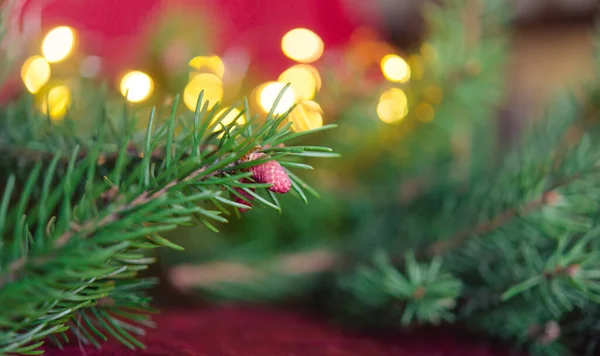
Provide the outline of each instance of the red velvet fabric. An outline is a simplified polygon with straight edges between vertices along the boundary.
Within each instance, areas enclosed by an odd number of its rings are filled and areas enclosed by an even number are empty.
[[[172,310],[156,317],[158,329],[150,330],[145,341],[147,350],[132,351],[116,343],[108,343],[100,350],[75,344],[62,350],[47,348],[47,356],[70,355],[95,356],[153,355],[202,356],[384,356],[500,356],[516,355],[505,349],[496,349],[480,340],[473,340],[448,330],[420,332],[377,337],[347,333],[319,318],[294,311],[259,307],[215,307],[215,308],[192,310]]]

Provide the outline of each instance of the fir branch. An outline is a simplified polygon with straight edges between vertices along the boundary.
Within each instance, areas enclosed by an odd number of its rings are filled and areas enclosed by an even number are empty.
[[[223,170],[216,170],[204,175],[201,174],[211,166],[207,165],[195,170],[182,179],[177,179],[170,182],[164,187],[152,193],[145,191],[131,201],[130,203],[124,204],[108,215],[100,219],[90,220],[84,223],[79,223],[71,222],[70,229],[66,231],[55,240],[53,242],[53,248],[58,249],[62,247],[77,233],[82,239],[88,237],[105,226],[118,220],[124,212],[134,209],[151,201],[162,197],[167,193],[169,189],[178,184],[196,178],[200,180],[207,179],[223,173]],[[26,266],[27,262],[26,258],[23,256],[8,265],[7,270],[3,275],[0,275],[0,287],[8,280],[12,280],[15,274]],[[113,196],[112,198],[118,201],[126,197],[122,195],[114,196],[114,190],[111,188],[100,195],[104,197],[109,195]],[[30,262],[34,264],[40,264],[51,256],[41,256]],[[33,151],[39,158],[44,157],[49,157],[49,155],[39,151]]]
[[[380,325],[395,325],[400,324],[405,327],[415,322],[419,324],[438,324],[444,321],[452,321],[455,317],[453,311],[457,299],[461,292],[462,284],[457,278],[444,271],[442,267],[442,261],[439,257],[434,259],[429,263],[418,263],[412,251],[407,253],[404,259],[405,265],[402,271],[393,266],[387,254],[381,250],[376,252],[371,266],[359,266],[353,273],[341,276],[338,280],[338,284],[341,294],[336,296],[342,301],[335,301],[338,305],[340,315],[352,321],[360,320],[360,323],[372,323]]]
[[[566,186],[572,182],[580,178],[583,174],[576,174],[573,176],[563,180],[555,184],[540,196],[518,207],[512,207],[504,211],[490,219],[480,223],[474,227],[456,233],[448,238],[444,238],[430,245],[427,249],[429,256],[443,255],[458,247],[471,238],[479,238],[501,227],[510,222],[515,218],[524,216],[542,208],[548,204],[552,205],[556,202],[557,196],[556,190]]]
[[[4,159],[3,164],[7,165],[7,162],[11,160],[21,162],[49,162],[54,158],[55,153],[48,150],[37,149],[33,148],[23,147],[6,142],[0,139],[0,154]],[[130,143],[127,148],[126,152],[126,156],[132,164],[140,163],[144,157],[144,152],[139,150],[134,143]],[[119,152],[115,152],[109,153],[101,152],[97,159],[97,165],[115,165],[119,157]],[[151,153],[150,158],[151,162],[156,163],[161,163],[169,157],[163,147],[158,147]],[[81,149],[77,157],[77,162],[82,162],[91,152]],[[70,157],[65,154],[58,157],[58,163],[65,165],[69,163]],[[181,155],[181,159],[190,158],[191,152]],[[214,152],[214,147],[206,147],[205,151],[210,152]]]
[[[555,205],[560,198],[557,191],[567,187],[572,183],[591,174],[598,173],[598,167],[588,165],[566,177],[562,177],[552,184],[543,192],[539,196],[517,206],[510,207],[490,218],[470,228],[465,229],[430,245],[427,249],[427,255],[431,256],[442,255],[455,249],[471,238],[481,237],[509,223],[518,217],[523,217],[545,207]],[[545,140],[546,145],[555,143],[547,157],[540,157],[539,169],[548,177],[560,172],[562,165],[568,165],[573,160],[581,161],[582,154],[576,151],[579,149],[585,154],[589,146],[585,141],[590,139],[582,133],[585,117],[581,120],[575,119],[574,123],[570,121],[565,125],[559,127],[556,134],[550,139]],[[533,150],[537,143],[532,139],[533,143],[525,144],[524,151]],[[542,129],[551,123],[543,123],[536,129]],[[546,169],[549,160],[551,168]]]
[[[126,213],[150,202],[154,200],[162,198],[177,186],[180,190],[182,183],[198,182],[219,176],[230,170],[230,168],[238,166],[241,162],[237,161],[227,164],[224,168],[215,170],[211,168],[220,160],[216,160],[213,164],[203,166],[194,170],[182,178],[172,180],[163,187],[155,191],[147,190],[143,192],[134,198],[128,203],[123,203],[108,215],[81,223],[76,223],[72,222],[70,228],[53,241],[53,249],[60,249],[70,241],[75,235],[83,239],[91,237],[96,232],[102,229],[108,225],[117,221]],[[23,256],[9,264],[5,273],[0,275],[0,287],[8,281],[13,281],[17,273],[26,267],[28,263],[38,266],[53,257],[51,256],[38,256],[34,261],[27,261],[27,257]],[[114,188],[110,188],[100,195],[104,197],[110,196],[111,200],[117,201],[124,201],[127,196],[120,194],[114,195]],[[110,156],[116,159],[116,154]],[[257,160],[258,163],[263,162]],[[157,155],[154,157],[161,157]]]
[[[151,192],[147,190],[135,197],[131,202],[123,204],[104,217],[93,219],[83,223],[71,223],[71,228],[59,236],[53,243],[53,249],[60,249],[65,245],[76,235],[80,238],[89,238],[95,233],[108,225],[117,221],[121,218],[123,214],[157,199],[164,197],[174,187],[182,183],[189,182],[193,180],[199,181],[208,179],[223,174],[230,167],[236,164],[231,163],[224,168],[219,170],[213,170],[205,174],[204,172],[213,166],[211,165],[205,165],[193,171],[182,178],[173,180],[157,191]],[[39,265],[50,259],[52,255],[48,256],[38,256],[34,261],[29,261],[23,256],[9,264],[5,273],[0,276],[0,287],[8,281],[12,281],[17,273],[21,270],[25,268],[28,263]],[[117,195],[113,200],[121,201],[127,198],[123,195]],[[109,193],[114,190],[110,189],[104,193]]]
[[[204,108],[195,113],[195,130],[180,130],[182,135],[175,137],[176,125],[174,111],[163,125],[153,130],[153,115],[143,136],[143,153],[133,146],[133,122],[126,116],[124,120],[124,133],[107,136],[113,125],[102,110],[91,139],[84,139],[74,133],[68,120],[62,125],[32,119],[28,101],[0,109],[0,123],[7,129],[0,131],[0,154],[9,159],[3,161],[7,184],[0,206],[0,250],[2,261],[0,272],[0,300],[7,308],[0,313],[0,352],[29,352],[40,347],[39,341],[49,334],[51,341],[60,346],[61,340],[53,334],[65,332],[70,327],[79,340],[98,346],[109,334],[131,348],[143,345],[135,337],[141,335],[132,323],[140,323],[141,318],[127,313],[128,308],[147,310],[147,299],[140,294],[151,283],[136,278],[137,273],[154,260],[140,251],[161,246],[181,248],[157,234],[191,222],[192,217],[216,231],[209,221],[228,222],[221,214],[229,214],[221,203],[237,207],[247,207],[220,195],[219,190],[242,189],[266,189],[272,185],[242,182],[252,174],[246,170],[269,161],[286,157],[330,153],[331,149],[310,146],[282,147],[283,143],[299,136],[280,126],[285,117],[269,118],[253,134],[249,128],[257,120],[250,120],[241,127],[228,126],[222,138],[211,131],[218,122],[215,109],[209,112]],[[245,158],[250,151],[269,150],[274,140],[282,144],[263,158],[249,161]],[[27,120],[16,120],[11,113],[22,110]],[[219,210],[207,210],[201,202],[213,202]],[[278,205],[261,198],[265,205]],[[22,187],[16,186],[19,181],[25,181]],[[301,164],[287,166],[305,168]],[[318,130],[335,127],[331,125]]]

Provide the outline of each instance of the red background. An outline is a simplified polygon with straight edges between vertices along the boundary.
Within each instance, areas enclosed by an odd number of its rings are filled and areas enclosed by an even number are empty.
[[[142,60],[144,53],[139,50],[143,35],[150,25],[151,20],[155,18],[169,6],[183,5],[191,8],[198,13],[197,21],[204,21],[207,17],[213,21],[209,25],[216,36],[215,42],[217,55],[229,47],[241,46],[250,51],[252,59],[267,71],[277,74],[291,63],[281,52],[280,47],[281,37],[288,31],[297,27],[310,28],[321,36],[327,48],[344,44],[358,24],[347,16],[347,10],[339,0],[176,0],[28,0],[21,14],[23,19],[41,9],[42,31],[46,31],[54,26],[68,25],[78,30],[82,49],[93,54],[106,58],[112,68],[122,66],[136,60]]]

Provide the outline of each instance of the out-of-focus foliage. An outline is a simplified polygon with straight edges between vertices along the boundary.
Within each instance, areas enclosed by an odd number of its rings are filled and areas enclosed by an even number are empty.
[[[504,1],[453,1],[427,7],[428,34],[421,47],[406,51],[414,74],[406,84],[388,83],[378,91],[366,92],[338,105],[340,130],[311,137],[311,142],[328,142],[347,159],[332,162],[330,169],[317,173],[315,181],[320,191],[326,191],[319,205],[295,209],[275,223],[268,212],[252,211],[258,217],[230,227],[224,239],[209,244],[213,249],[199,257],[190,252],[188,263],[225,260],[249,264],[256,257],[263,262],[277,258],[278,253],[311,248],[326,248],[334,251],[338,262],[324,273],[305,276],[321,284],[285,284],[279,273],[272,281],[282,281],[276,285],[254,284],[257,289],[272,288],[269,298],[312,293],[315,288],[338,319],[374,326],[399,326],[452,320],[540,355],[591,355],[597,352],[598,327],[594,317],[598,311],[598,218],[600,213],[598,179],[598,73],[585,84],[585,90],[577,95],[559,93],[541,118],[537,119],[509,145],[497,141],[497,116],[504,99],[510,10]],[[408,98],[408,115],[397,124],[380,123],[373,108],[380,94],[391,87],[401,88]],[[424,101],[434,109],[433,119],[422,121],[415,109]],[[244,293],[237,292],[220,294],[222,298],[244,299]],[[199,293],[209,293],[216,284],[197,287]]]

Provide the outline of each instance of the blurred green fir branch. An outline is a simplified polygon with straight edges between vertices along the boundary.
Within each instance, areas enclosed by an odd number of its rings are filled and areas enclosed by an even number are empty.
[[[442,261],[439,257],[434,259],[429,263],[417,263],[413,252],[407,253],[405,257],[405,265],[402,273],[395,267],[383,251],[378,251],[374,257],[373,266],[360,266],[351,274],[342,276],[338,280],[339,293],[346,296],[335,308],[340,310],[340,314],[350,314],[362,323],[368,323],[393,325],[399,323],[405,327],[415,323],[429,323],[438,324],[443,321],[453,321],[454,317],[452,310],[461,291],[461,281],[442,270]]]
[[[457,320],[479,331],[484,330],[489,336],[498,337],[525,347],[534,354],[549,355],[592,354],[598,351],[594,340],[598,334],[588,331],[586,335],[574,334],[571,330],[582,330],[582,325],[591,325],[583,316],[596,310],[598,302],[598,223],[600,208],[598,203],[599,153],[597,142],[598,124],[596,115],[597,79],[587,85],[586,95],[578,97],[568,94],[558,96],[542,121],[534,124],[515,146],[495,164],[493,170],[476,172],[464,183],[439,180],[434,189],[424,191],[406,204],[393,202],[382,210],[400,218],[381,236],[386,248],[396,261],[402,261],[402,248],[394,247],[398,243],[415,247],[424,259],[440,255],[444,260],[443,267],[465,286],[456,301]],[[382,313],[383,322],[387,321],[387,314]]]
[[[494,131],[496,111],[505,97],[505,73],[509,43],[505,25],[509,12],[505,2],[496,0],[488,1],[453,0],[442,4],[428,3],[424,10],[427,27],[426,37],[419,48],[407,50],[406,56],[411,67],[411,79],[406,83],[389,83],[380,89],[401,88],[408,97],[408,114],[401,121],[391,124],[380,123],[376,120],[367,120],[375,113],[366,113],[365,106],[373,106],[374,97],[382,92],[368,93],[348,104],[339,119],[346,124],[341,127],[343,133],[334,138],[332,145],[349,156],[356,157],[356,162],[339,161],[338,168],[342,171],[341,176],[356,175],[363,180],[367,187],[370,182],[387,183],[386,179],[392,172],[398,179],[410,176],[426,186],[428,177],[433,169],[440,175],[449,175],[448,179],[462,180],[474,171],[489,168],[494,159],[493,153],[497,148],[497,142],[475,132]],[[432,117],[423,118],[422,107],[430,108]],[[386,186],[383,194],[398,188]],[[357,145],[349,137],[355,137],[361,143]],[[373,184],[374,188],[382,186]]]

